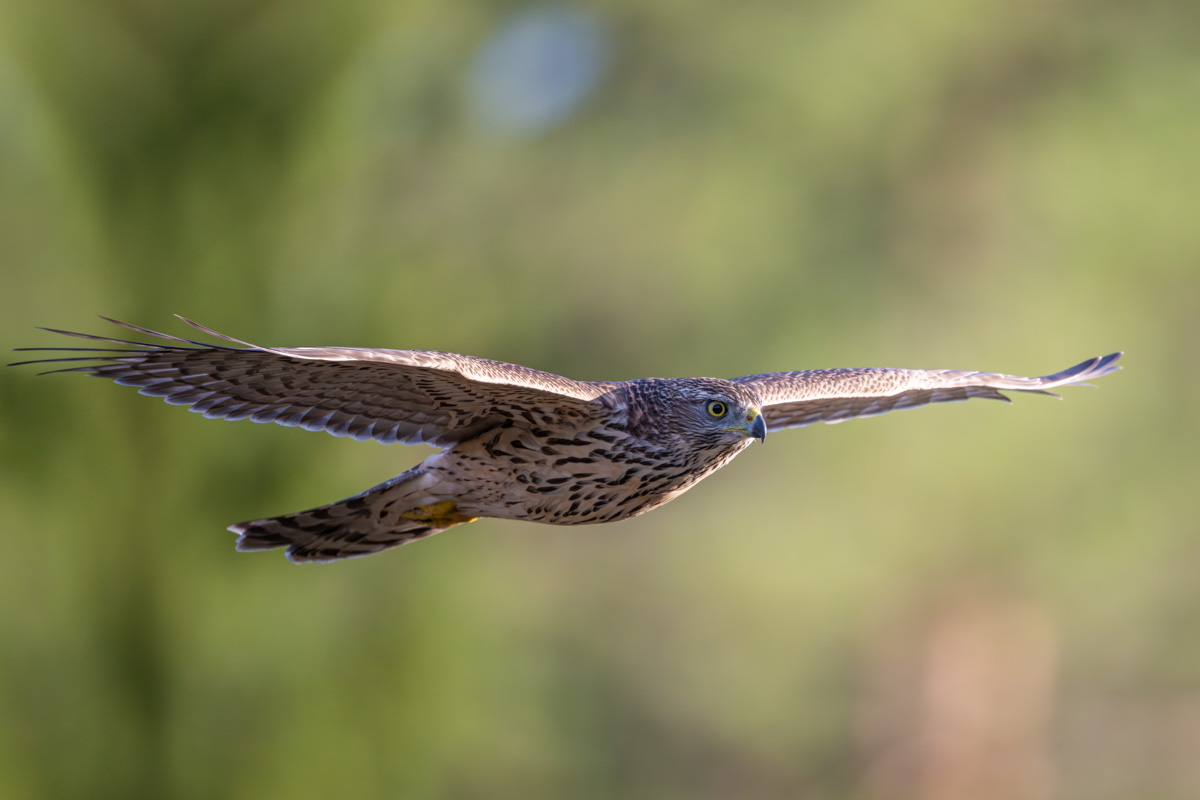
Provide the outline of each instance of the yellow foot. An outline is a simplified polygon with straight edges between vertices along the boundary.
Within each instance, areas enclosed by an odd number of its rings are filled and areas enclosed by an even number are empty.
[[[478,518],[469,516],[456,512],[456,502],[448,500],[440,502],[417,507],[409,511],[404,512],[400,515],[405,518],[424,523],[437,528],[446,528],[456,525],[474,521]]]

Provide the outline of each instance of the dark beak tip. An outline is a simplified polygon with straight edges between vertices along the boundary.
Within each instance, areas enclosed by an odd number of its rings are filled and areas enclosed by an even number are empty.
[[[764,416],[760,413],[753,421],[749,428],[752,438],[756,438],[761,442],[765,443],[765,439],[767,430]]]

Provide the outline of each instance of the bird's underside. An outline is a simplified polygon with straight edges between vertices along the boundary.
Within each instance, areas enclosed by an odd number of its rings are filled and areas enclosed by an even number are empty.
[[[109,379],[211,418],[275,423],[386,443],[428,444],[442,449],[418,466],[354,497],[310,510],[232,525],[241,550],[285,548],[292,561],[324,561],[366,555],[413,541],[483,516],[567,525],[590,524],[630,518],[669,501],[729,461],[754,439],[781,429],[869,416],[934,403],[984,398],[1008,400],[1003,391],[1053,394],[1052,389],[1101,377],[1116,370],[1121,353],[1090,359],[1054,375],[1033,378],[954,370],[840,369],[760,374],[727,380],[707,378],[648,379],[620,382],[577,381],[525,367],[451,353],[350,348],[273,348],[252,346],[183,320],[224,343],[207,344],[108,320],[161,342],[141,342],[49,329],[56,333],[118,346],[78,348],[23,348],[56,351],[57,356],[19,363],[64,364],[51,372],[79,372]]]

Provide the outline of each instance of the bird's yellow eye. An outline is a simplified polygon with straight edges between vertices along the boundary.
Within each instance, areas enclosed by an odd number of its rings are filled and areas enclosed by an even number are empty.
[[[714,400],[709,402],[707,406],[707,410],[710,415],[715,418],[725,417],[728,412],[728,406],[723,402]]]

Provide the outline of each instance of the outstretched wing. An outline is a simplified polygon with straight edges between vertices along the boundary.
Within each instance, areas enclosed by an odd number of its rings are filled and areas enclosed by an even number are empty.
[[[81,353],[18,363],[88,362],[55,370],[107,378],[212,418],[269,422],[380,442],[448,446],[511,419],[516,425],[549,427],[573,418],[583,420],[604,412],[603,405],[591,401],[613,388],[613,384],[577,381],[521,366],[456,354],[431,351],[403,351],[357,348],[272,348],[249,345],[183,319],[198,330],[243,347],[205,344],[111,320],[107,321],[172,344],[138,342],[49,329],[64,335],[127,346],[120,348],[27,348]]]
[[[741,377],[733,380],[755,390],[763,400],[763,410],[769,431],[810,425],[817,422],[836,423],[852,418],[873,416],[900,409],[911,408],[931,403],[960,401],[975,398],[986,398],[1010,401],[1001,391],[1019,391],[1057,396],[1050,389],[1101,377],[1121,368],[1114,363],[1123,355],[1119,352],[1089,360],[1056,374],[1034,378],[968,371],[884,369],[873,368],[818,370],[764,374]]]

